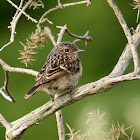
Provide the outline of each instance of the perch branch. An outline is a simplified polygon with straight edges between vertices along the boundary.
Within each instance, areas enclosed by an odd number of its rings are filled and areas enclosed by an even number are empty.
[[[129,44],[133,58],[134,64],[134,72],[139,73],[140,69],[139,63],[139,59],[138,55],[137,50],[134,45],[134,41],[132,37],[131,33],[126,23],[120,10],[114,1],[115,0],[107,0],[110,6],[111,8],[112,6],[112,10],[113,8],[115,14],[119,21],[119,22],[122,27],[124,32]]]
[[[58,2],[58,6],[55,7],[45,12],[42,16],[39,21],[39,23],[42,23],[46,21],[46,19],[44,17],[48,15],[50,12],[60,9],[62,9],[62,6],[64,8],[70,6],[78,5],[81,4],[85,4],[86,2],[87,6],[91,4],[91,1],[89,0],[85,0],[83,1],[78,2],[63,4],[61,4],[59,0]],[[45,20],[44,21],[44,19],[45,19]],[[48,20],[48,19],[47,18],[47,20]],[[50,21],[49,22],[50,24]],[[52,22],[51,21],[51,23],[52,23]]]
[[[63,95],[53,101],[50,101],[42,106],[36,109],[28,114],[17,120],[10,123],[12,127],[9,129],[7,129],[7,131],[6,136],[12,138],[9,140],[14,140],[14,136],[12,135],[11,134],[18,129],[24,125],[26,126],[26,129],[25,129],[17,136],[15,136],[20,138],[22,133],[26,131],[25,130],[33,125],[37,124],[38,123],[42,120],[46,118],[54,113],[59,110],[67,106],[88,96],[98,93],[105,92],[112,89],[114,86],[116,84],[123,81],[134,80],[139,79],[140,77],[134,73],[131,73],[129,74],[113,78],[103,78],[95,82],[89,83],[80,87],[75,88],[72,95],[70,93],[68,94]]]
[[[30,69],[19,68],[11,67],[7,64],[0,58],[0,64],[5,72],[5,80],[4,85],[1,89],[0,87],[0,92],[3,97],[9,101],[14,102],[16,101],[14,97],[13,97],[9,91],[7,85],[8,87],[8,79],[9,79],[8,75],[8,71],[11,72],[25,73],[30,75],[37,76],[38,72]],[[4,89],[5,91],[5,92],[3,91]],[[7,94],[4,93],[6,92]]]

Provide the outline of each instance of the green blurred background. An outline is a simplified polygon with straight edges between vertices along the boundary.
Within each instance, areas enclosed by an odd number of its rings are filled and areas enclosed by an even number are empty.
[[[87,47],[84,46],[84,42],[78,42],[77,45],[82,49],[86,49],[85,53],[79,54],[83,65],[83,74],[77,86],[80,86],[90,82],[95,81],[109,74],[118,60],[127,42],[122,29],[113,11],[109,6],[106,0],[94,0],[88,8],[85,4],[66,8],[63,10],[58,10],[49,14],[48,17],[54,24],[50,26],[47,22],[44,26],[49,25],[56,40],[60,30],[55,27],[58,26],[62,26],[66,24],[71,32],[80,35],[84,35],[88,29],[90,35],[93,39],[93,41],[88,43]],[[140,109],[139,111],[140,103],[140,96],[139,92],[140,88],[140,81],[134,81],[124,82],[116,85],[111,91],[88,97],[63,109],[64,124],[68,123],[73,128],[77,131],[83,129],[88,118],[88,114],[90,111],[99,109],[102,113],[106,112],[107,121],[110,128],[112,122],[120,122],[120,124],[124,123],[126,127],[133,126],[128,132],[129,135],[134,128],[134,136],[135,140],[140,140]],[[29,100],[24,99],[25,94],[35,83],[35,77],[26,74],[14,73],[9,73],[10,78],[9,83],[9,89],[16,99],[16,103],[12,103],[6,100],[0,95],[0,113],[10,122],[19,118],[49,101],[50,97],[44,92],[39,92]],[[20,62],[19,57],[20,57],[19,50],[24,49],[20,42],[26,43],[26,38],[36,29],[36,25],[29,20],[24,16],[22,16],[17,24],[15,40],[12,44],[7,47],[0,53],[0,57],[9,65],[15,67],[21,67],[25,68],[25,65]],[[24,140],[32,140],[45,139],[54,140],[58,139],[55,115],[53,115],[42,121],[39,126],[34,126],[28,129],[24,134],[22,138]],[[0,5],[0,48],[9,41],[10,33],[8,27],[16,10],[7,1],[1,0]],[[131,4],[134,2],[131,0],[116,0],[116,2],[122,12],[125,19],[129,27],[135,28],[137,26],[136,19],[137,10],[133,10]],[[33,56],[36,60],[33,64],[28,66],[28,68],[38,71],[40,70],[44,63],[48,54],[52,48],[52,44],[49,39],[45,44],[44,42],[45,48],[41,49],[38,48],[35,50],[39,53]],[[38,10],[27,9],[26,12],[30,15],[38,20],[44,12],[56,6],[58,0],[48,1],[43,0],[45,7],[44,9],[36,9]],[[0,65],[0,87],[3,86],[4,80],[4,73]],[[0,123],[0,140],[4,140],[5,129]],[[73,41],[74,39],[66,34],[65,33],[63,41]],[[133,71],[133,62],[131,62],[126,72],[127,73]],[[74,2],[74,0],[63,0],[60,2],[65,3]],[[18,5],[20,0],[13,0]],[[66,133],[69,133],[68,129],[65,124]]]

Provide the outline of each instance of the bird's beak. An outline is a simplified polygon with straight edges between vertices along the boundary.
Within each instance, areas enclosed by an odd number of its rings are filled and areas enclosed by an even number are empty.
[[[75,53],[85,52],[85,50],[83,50],[79,49],[79,50],[72,52]]]

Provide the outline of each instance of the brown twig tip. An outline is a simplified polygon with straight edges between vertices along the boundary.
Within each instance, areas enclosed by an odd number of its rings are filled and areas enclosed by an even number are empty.
[[[11,94],[8,89],[8,82],[9,78],[8,71],[5,71],[5,76],[4,89],[6,92],[8,97],[9,95],[9,99],[10,98],[12,102],[16,102],[16,100]]]
[[[83,40],[92,41],[92,37],[90,37],[88,36],[89,32],[88,30],[84,36],[79,36],[74,34],[70,32],[68,28],[66,28],[66,32],[71,36],[77,39]]]
[[[60,29],[61,29],[59,34],[58,35],[57,45],[58,44],[60,43],[65,32],[66,32],[71,36],[74,38],[75,38],[77,39],[73,42],[76,43],[78,41],[83,40],[88,41],[92,41],[92,37],[89,37],[88,35],[89,31],[88,30],[84,36],[79,36],[72,33],[71,33],[67,27],[66,23],[64,26],[55,26]],[[87,45],[87,42],[86,43]]]

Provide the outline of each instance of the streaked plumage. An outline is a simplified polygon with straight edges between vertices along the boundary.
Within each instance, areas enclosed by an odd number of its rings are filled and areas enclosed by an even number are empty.
[[[36,79],[37,82],[33,88],[29,90],[25,96],[25,98],[28,98],[35,94],[36,91],[40,90],[44,90],[48,92],[48,94],[52,95],[53,94],[63,94],[69,91],[77,84],[79,79],[82,74],[82,66],[79,58],[78,57],[78,53],[84,51],[79,49],[78,48],[75,44],[74,44],[70,42],[62,42],[54,47],[51,51],[47,58],[47,59],[43,67],[37,76]]]

